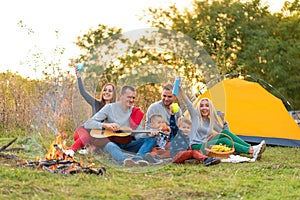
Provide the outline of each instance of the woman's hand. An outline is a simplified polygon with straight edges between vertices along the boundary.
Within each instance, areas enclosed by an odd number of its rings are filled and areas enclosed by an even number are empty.
[[[219,116],[224,124],[225,121],[225,113],[220,111],[220,112]]]
[[[78,79],[80,77],[81,75],[81,74],[79,70],[78,71],[77,66],[75,69],[75,73]]]
[[[213,138],[216,134],[215,133],[211,133],[207,138],[207,142],[208,141]]]

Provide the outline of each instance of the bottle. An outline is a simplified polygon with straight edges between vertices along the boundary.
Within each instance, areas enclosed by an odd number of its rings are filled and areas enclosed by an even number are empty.
[[[83,69],[83,64],[79,63],[77,65],[77,69],[80,73]]]
[[[173,88],[172,94],[176,96],[178,95],[180,82],[180,77],[176,77],[175,80]]]

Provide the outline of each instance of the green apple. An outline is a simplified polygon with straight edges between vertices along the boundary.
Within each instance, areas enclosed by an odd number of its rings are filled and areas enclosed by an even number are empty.
[[[173,113],[175,113],[179,112],[179,107],[178,103],[172,103],[171,105],[171,109]]]

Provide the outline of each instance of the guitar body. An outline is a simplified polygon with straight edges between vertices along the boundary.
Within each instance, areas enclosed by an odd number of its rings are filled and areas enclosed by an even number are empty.
[[[120,137],[116,136],[112,136],[105,138],[93,138],[90,140],[90,144],[91,144],[98,147],[103,147],[109,142],[113,142],[119,144],[127,144],[131,142],[132,138],[131,134],[130,136]]]
[[[103,146],[107,144],[109,142],[114,142],[118,144],[126,144],[130,143],[133,138],[131,129],[126,127],[124,128],[122,128],[122,130],[114,132],[114,131],[107,130],[103,129],[92,129],[90,133],[90,134],[93,138],[91,142],[94,145],[99,146]]]
[[[150,133],[156,130],[132,130],[131,128],[127,127],[120,127],[122,128],[118,131],[114,131],[102,129],[93,129],[90,131],[90,135],[93,137],[91,141],[91,144],[98,146],[103,146],[107,144],[109,142],[114,142],[118,144],[126,144],[130,143],[133,138],[132,134],[143,133]],[[168,135],[168,133],[166,133],[159,131],[159,132],[163,134]]]

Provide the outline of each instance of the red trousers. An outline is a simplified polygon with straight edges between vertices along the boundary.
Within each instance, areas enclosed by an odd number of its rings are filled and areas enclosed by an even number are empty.
[[[167,142],[166,145],[165,149],[157,148],[153,148],[151,152],[152,155],[157,156],[159,156],[163,159],[172,157],[170,155],[170,142]]]
[[[182,151],[178,152],[173,158],[173,162],[178,164],[180,163],[184,163],[184,161],[190,159],[190,158],[194,158],[198,160],[203,163],[206,158],[208,158],[209,157],[205,155],[199,150],[195,150],[189,149],[191,150]]]
[[[86,129],[81,126],[77,128],[73,137],[74,138],[74,142],[69,149],[73,150],[75,152],[79,149],[83,148],[86,144],[88,144],[91,139],[91,137],[89,133]]]

